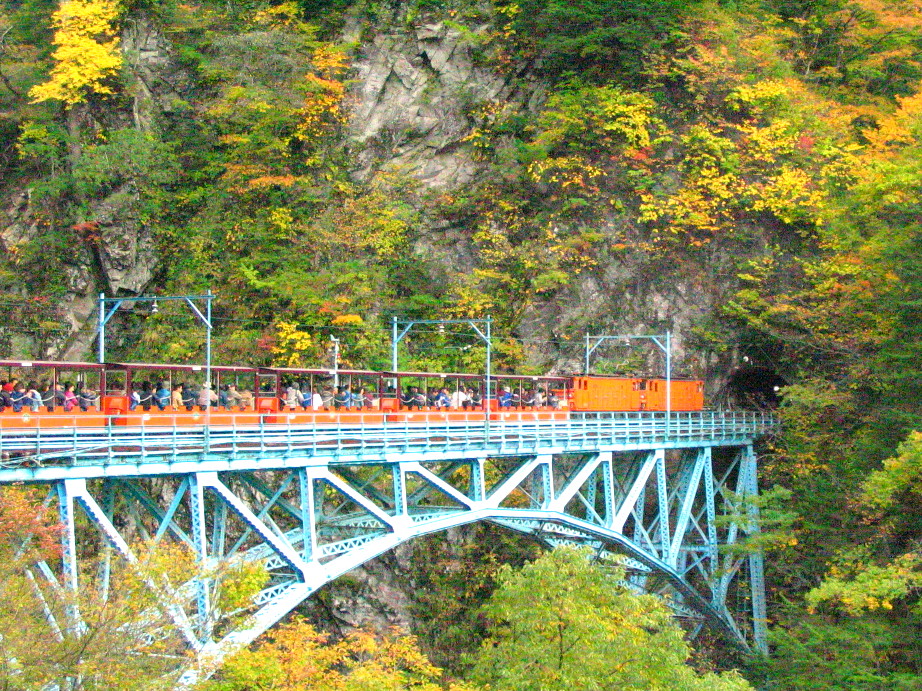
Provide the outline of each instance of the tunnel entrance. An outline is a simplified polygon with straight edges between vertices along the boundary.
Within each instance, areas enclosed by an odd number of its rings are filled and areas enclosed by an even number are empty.
[[[756,408],[761,409],[778,407],[780,400],[779,390],[789,383],[770,367],[744,367],[736,370],[732,373],[728,381],[728,390],[732,401],[735,405],[746,408]]]

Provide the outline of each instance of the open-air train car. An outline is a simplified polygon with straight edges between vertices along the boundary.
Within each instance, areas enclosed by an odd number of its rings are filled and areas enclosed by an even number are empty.
[[[565,419],[573,412],[632,411],[666,411],[666,380],[658,379],[592,376],[557,377],[492,374],[487,392],[485,375],[467,373],[389,372],[295,368],[211,366],[214,393],[204,392],[205,366],[143,363],[86,363],[39,361],[0,361],[0,376],[6,383],[18,378],[28,390],[40,392],[40,404],[0,395],[0,427],[99,427],[109,425],[168,426],[283,424],[381,424],[387,422],[471,423],[484,420],[528,420]],[[671,380],[671,411],[699,411],[705,406],[702,381]],[[63,405],[55,390],[66,387],[81,391],[80,404]],[[164,390],[171,392],[168,400],[155,394]],[[173,391],[179,392],[181,402],[173,401]]]

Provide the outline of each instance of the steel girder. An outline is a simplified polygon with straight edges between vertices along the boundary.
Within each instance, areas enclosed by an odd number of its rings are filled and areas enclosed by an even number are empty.
[[[234,631],[219,625],[226,613],[218,611],[213,583],[202,577],[178,588],[185,600],[163,605],[195,657],[182,682],[187,685],[214,669],[229,654],[257,638],[323,585],[411,538],[477,521],[488,521],[529,535],[551,547],[562,544],[586,545],[604,562],[617,558],[627,571],[627,586],[664,594],[678,615],[720,631],[743,649],[767,652],[762,555],[733,548],[757,531],[757,504],[745,500],[757,494],[756,457],[752,447],[702,447],[502,456],[478,455],[428,462],[396,453],[382,460],[330,463],[306,467],[244,470],[189,472],[149,477],[57,480],[50,487],[62,521],[62,562],[57,568],[41,564],[42,573],[64,587],[77,587],[78,580],[97,579],[101,593],[107,590],[111,556],[114,552],[130,564],[137,560],[131,545],[135,539],[185,542],[205,566],[233,559],[262,563],[270,574],[270,582],[254,600],[252,614]],[[94,525],[101,544],[95,551],[79,544],[88,538]]]

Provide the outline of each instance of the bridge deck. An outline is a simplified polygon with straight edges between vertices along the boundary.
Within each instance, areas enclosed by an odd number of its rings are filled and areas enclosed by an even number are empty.
[[[485,422],[413,422],[348,425],[289,425],[271,424],[199,427],[171,426],[121,426],[57,428],[53,429],[21,428],[0,429],[0,483],[48,481],[82,478],[142,476],[178,473],[306,467],[339,463],[380,462],[399,455],[402,460],[445,460],[476,455],[514,455],[744,445],[771,429],[775,423],[770,413],[703,411],[666,414],[653,412],[572,413],[567,420],[504,420]]]

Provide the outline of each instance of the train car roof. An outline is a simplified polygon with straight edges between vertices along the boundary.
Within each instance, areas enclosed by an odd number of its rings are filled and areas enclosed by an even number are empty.
[[[524,375],[502,374],[492,374],[491,379],[513,380],[520,381],[566,381],[572,378],[571,377],[555,375]]]
[[[468,373],[423,372],[405,371],[394,372],[391,371],[383,373],[386,378],[398,377],[434,378],[471,379],[476,379],[483,378],[484,375]]]
[[[377,371],[340,369],[336,370],[330,369],[306,368],[274,367],[259,367],[260,373],[273,374],[305,374],[319,376],[333,376],[337,374],[340,376],[379,376],[383,373]]]
[[[173,364],[151,363],[106,363],[107,369],[122,369],[145,370],[164,371],[168,370],[181,371],[195,371],[193,372],[205,371],[206,367],[204,364]],[[221,372],[241,372],[256,373],[258,368],[253,367],[218,365],[211,365],[211,370]]]
[[[1,360],[0,367],[35,367],[65,369],[102,369],[105,365],[98,363],[74,362],[63,362],[36,360]]]
[[[484,379],[486,374],[464,373],[415,372],[385,372],[384,377],[396,377],[443,378],[450,379]],[[566,381],[570,377],[554,376],[547,376],[515,375],[491,373],[491,380],[500,380],[541,381]]]

